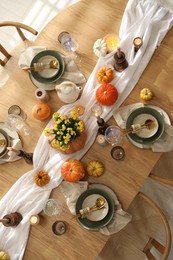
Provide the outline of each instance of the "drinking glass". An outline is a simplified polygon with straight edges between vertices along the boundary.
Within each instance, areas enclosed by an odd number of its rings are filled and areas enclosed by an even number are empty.
[[[79,46],[77,41],[75,40],[74,36],[67,32],[61,32],[58,37],[58,39],[63,49],[68,53],[69,53],[70,56],[74,61],[79,62],[81,61],[81,57],[78,55],[76,51],[78,47]]]
[[[117,126],[111,125],[113,126],[110,126],[106,129],[105,134],[105,138],[108,143],[112,144],[112,146],[118,145],[121,141],[123,136],[122,130]]]
[[[15,114],[8,114],[8,116],[6,118],[5,123],[9,129],[13,129],[12,130],[17,132],[20,134],[18,135],[26,136],[31,134],[31,129],[24,120],[23,118]]]
[[[60,215],[62,212],[62,206],[61,202],[54,199],[48,199],[46,202],[43,210],[45,214],[49,216],[56,215]]]
[[[124,158],[125,153],[124,149],[120,146],[119,145],[121,142],[123,137],[123,133],[120,127],[113,125],[107,128],[105,132],[105,137],[106,141],[112,145],[114,147],[111,150],[111,154],[112,158],[116,160],[120,160]]]

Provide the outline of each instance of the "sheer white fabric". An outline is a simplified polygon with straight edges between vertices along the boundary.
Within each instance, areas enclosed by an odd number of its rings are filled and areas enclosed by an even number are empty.
[[[91,107],[96,103],[95,92],[99,85],[96,79],[96,70],[107,63],[113,65],[114,61],[113,57],[114,51],[105,57],[101,57],[98,61],[86,84],[81,98],[73,104],[63,106],[59,111],[62,114],[66,114],[77,104],[85,105],[85,114],[82,116],[85,123],[88,136],[85,147],[80,151],[72,155],[65,155],[57,152],[50,147],[44,134],[41,135],[34,152],[34,169],[26,173],[18,180],[1,200],[0,205],[1,219],[5,214],[17,211],[22,214],[23,219],[19,225],[15,228],[7,228],[2,225],[0,227],[0,234],[4,239],[0,239],[0,249],[8,252],[12,260],[18,260],[22,259],[25,249],[29,232],[29,217],[33,214],[39,213],[43,208],[45,202],[50,195],[52,189],[58,186],[62,180],[60,170],[61,165],[63,161],[69,158],[73,158],[80,159],[88,150],[94,141],[97,133],[97,126],[96,121],[91,112]],[[173,15],[165,8],[154,2],[143,0],[130,0],[124,13],[120,30],[121,48],[126,55],[129,64],[128,68],[121,73],[116,72],[116,77],[112,82],[117,88],[120,96],[114,106],[110,107],[105,107],[102,117],[107,121],[112,115],[112,111],[119,107],[133,89],[152,56],[154,51],[173,24]],[[42,188],[38,187],[34,182],[33,175],[39,168],[48,172],[52,180],[47,185]],[[138,36],[143,37],[144,44],[133,59],[133,51],[132,40]],[[48,125],[53,124],[51,119]]]

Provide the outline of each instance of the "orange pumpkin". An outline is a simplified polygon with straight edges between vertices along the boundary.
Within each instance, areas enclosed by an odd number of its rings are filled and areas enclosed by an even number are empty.
[[[50,177],[47,172],[40,171],[36,172],[36,173],[34,177],[35,182],[38,186],[42,187],[49,183],[50,179]]]
[[[110,106],[114,104],[116,101],[118,97],[118,92],[116,88],[111,84],[107,83],[108,84],[104,84],[100,85],[96,91],[96,98],[99,103],[106,106]]]
[[[71,182],[76,182],[83,178],[85,175],[85,173],[84,168],[82,164],[79,160],[73,159],[69,159],[64,162],[61,167],[61,173],[64,179],[65,180]]]
[[[108,66],[104,66],[102,67],[98,70],[96,75],[97,79],[100,83],[108,83],[113,80],[114,76],[113,70]]]
[[[45,103],[37,103],[39,104],[35,104],[32,109],[32,114],[35,119],[39,120],[43,120],[47,119],[50,115],[51,114],[51,110],[49,106]]]

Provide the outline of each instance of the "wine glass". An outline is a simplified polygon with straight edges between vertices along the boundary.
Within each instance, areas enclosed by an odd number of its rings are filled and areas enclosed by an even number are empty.
[[[108,143],[112,144],[112,146],[118,145],[121,141],[123,136],[122,130],[120,129],[121,128],[115,125],[111,125],[113,126],[110,126],[106,129],[105,134],[105,138]]]
[[[71,58],[77,62],[80,62],[81,60],[81,56],[80,58],[76,51],[78,47],[79,46],[77,41],[75,40],[74,36],[67,32],[61,32],[58,36],[58,40],[60,43],[63,49],[68,53],[69,53]]]
[[[51,216],[56,215],[60,215],[62,212],[62,206],[61,202],[54,199],[48,199],[46,202],[43,210],[46,215]]]
[[[13,131],[17,131],[20,135],[25,136],[30,135],[31,133],[31,129],[29,125],[25,122],[23,118],[15,114],[8,114],[8,116],[6,118],[5,123],[9,129],[12,129]]]

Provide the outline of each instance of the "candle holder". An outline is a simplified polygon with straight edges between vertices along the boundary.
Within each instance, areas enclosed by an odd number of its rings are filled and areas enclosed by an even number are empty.
[[[59,220],[55,222],[54,223],[52,226],[52,230],[55,235],[64,235],[62,234],[66,233],[67,229],[67,224],[63,221],[59,221]]]
[[[27,153],[22,150],[17,150],[11,147],[7,147],[7,150],[11,151],[17,154],[17,156],[22,157],[25,161],[25,162],[29,164],[33,164],[33,153]]]
[[[139,50],[143,43],[143,41],[141,37],[138,37],[134,38],[133,42],[134,46],[134,49],[135,55],[138,50]]]
[[[11,213],[4,216],[3,219],[0,220],[4,226],[9,227],[14,227],[18,225],[21,221],[23,218],[21,214],[17,212],[13,212],[15,213]]]
[[[99,104],[95,104],[92,108],[92,110],[91,108],[93,114],[94,114],[97,119],[97,123],[99,127],[98,129],[98,133],[104,135],[104,134],[106,130],[109,125],[105,122],[103,118],[100,117],[100,115],[101,115],[103,111],[101,106]]]
[[[35,95],[36,97],[39,101],[44,103],[45,101],[45,103],[48,102],[49,98],[49,96],[46,90],[42,88],[38,88],[35,92]]]
[[[114,56],[115,61],[114,66],[115,70],[119,72],[121,72],[127,68],[128,67],[128,63],[125,57],[124,51],[123,53],[118,45],[117,50],[117,51]]]
[[[39,215],[31,215],[31,218],[30,216],[29,221],[31,225],[35,225],[39,224],[40,220],[40,219]]]

